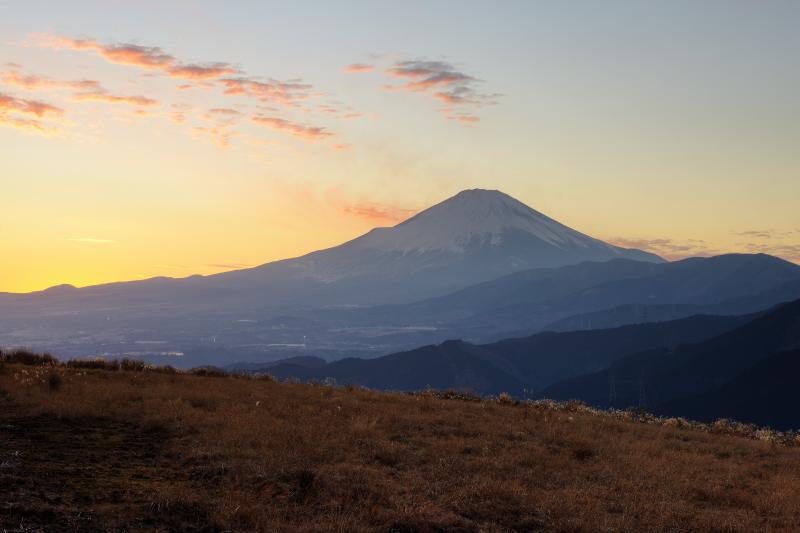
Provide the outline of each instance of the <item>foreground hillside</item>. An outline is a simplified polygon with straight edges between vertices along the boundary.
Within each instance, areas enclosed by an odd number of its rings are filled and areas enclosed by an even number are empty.
[[[730,424],[718,424],[712,430],[687,427],[679,420],[656,424],[545,404],[523,404],[435,394],[405,395],[240,378],[146,370],[134,364],[116,371],[0,363],[0,531],[114,531],[146,529],[160,531],[357,531],[494,531],[791,530],[800,522],[800,448],[776,442],[770,432],[753,433],[764,440],[732,435]]]

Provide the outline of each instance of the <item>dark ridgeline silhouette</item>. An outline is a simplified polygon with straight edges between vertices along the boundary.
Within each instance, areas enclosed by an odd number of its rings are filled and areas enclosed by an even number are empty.
[[[728,332],[700,342],[654,348],[623,357],[601,371],[568,379],[546,388],[542,395],[558,400],[577,399],[602,407],[624,408],[637,406],[649,409],[661,414],[711,420],[722,417],[729,417],[782,429],[800,427],[800,413],[792,399],[797,397],[798,355],[800,348],[800,299],[779,306]],[[614,394],[609,394],[609,383],[614,383]]]

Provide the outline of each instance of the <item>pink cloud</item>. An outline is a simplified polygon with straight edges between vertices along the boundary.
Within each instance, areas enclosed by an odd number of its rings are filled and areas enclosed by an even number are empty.
[[[374,66],[369,64],[358,63],[354,63],[346,66],[342,70],[346,73],[368,73],[374,71]]]
[[[109,93],[104,90],[89,92],[74,94],[74,99],[78,101],[87,101],[107,103],[118,104],[124,104],[149,107],[159,105],[157,100],[145,97],[140,95],[126,96],[114,95]]]
[[[0,125],[45,135],[53,134],[57,129],[48,125],[41,119],[58,118],[65,112],[60,108],[42,101],[36,100],[17,98],[4,93],[0,93]]]
[[[267,117],[258,115],[251,118],[252,123],[266,126],[274,130],[288,133],[294,136],[307,141],[318,141],[333,136],[333,133],[327,131],[322,127],[308,126],[288,121],[284,119],[275,117]]]
[[[83,51],[93,51],[111,63],[137,66],[148,69],[162,69],[175,64],[175,58],[158,47],[150,47],[127,43],[104,45],[94,40],[88,39],[75,39],[47,34],[34,36],[34,41],[41,46],[57,49],[63,49]]]
[[[217,125],[219,126],[207,127],[197,126],[192,128],[193,132],[210,137],[211,140],[221,148],[227,148],[230,146],[232,138],[238,135],[237,133],[228,129],[226,125]]]
[[[33,75],[23,75],[17,72],[12,71],[0,72],[0,83],[4,85],[17,87],[28,91],[39,90],[73,89],[80,90],[96,90],[100,88],[100,82],[93,80],[84,80],[62,81],[53,79],[48,77]]]
[[[345,205],[340,209],[345,213],[367,219],[375,223],[390,223],[395,224],[407,219],[415,214],[416,210],[386,204],[372,203],[363,203],[361,204]]]
[[[234,116],[238,116],[242,113],[234,109],[228,108],[214,108],[209,110],[209,113],[217,115]]]
[[[397,62],[385,72],[392,78],[406,81],[403,85],[388,85],[387,90],[425,93],[449,107],[441,110],[446,118],[466,124],[476,124],[480,119],[471,113],[459,112],[453,112],[453,106],[471,106],[477,108],[496,103],[496,98],[500,95],[492,94],[483,94],[477,91],[477,86],[482,80],[458,70],[451,64],[441,61],[412,60]]]
[[[310,85],[297,81],[286,81],[270,80],[266,82],[241,77],[239,78],[223,78],[218,82],[225,87],[224,94],[229,95],[240,95],[253,97],[265,103],[276,103],[290,107],[294,106],[300,101],[310,98],[310,91],[314,88]]]
[[[168,75],[173,78],[192,80],[206,80],[236,74],[240,71],[226,63],[210,63],[212,64],[200,65],[193,64],[183,65],[178,65],[171,67],[167,70]]]
[[[0,112],[6,113],[10,112],[41,117],[48,115],[62,115],[64,110],[42,101],[36,100],[16,98],[0,92]]]

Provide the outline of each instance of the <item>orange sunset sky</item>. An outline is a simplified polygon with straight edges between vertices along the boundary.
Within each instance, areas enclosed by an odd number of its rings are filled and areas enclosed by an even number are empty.
[[[670,259],[735,251],[769,253],[800,262],[800,31],[800,2],[579,2],[582,9],[570,9],[571,2],[160,2],[148,1],[0,2],[0,192],[1,291],[25,292],[63,283],[82,285],[163,275],[209,274],[293,256],[346,241],[376,226],[392,225],[464,188],[497,188],[575,229],[616,244],[647,249]]]

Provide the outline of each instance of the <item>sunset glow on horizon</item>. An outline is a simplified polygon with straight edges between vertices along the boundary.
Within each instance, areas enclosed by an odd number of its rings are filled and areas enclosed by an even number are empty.
[[[646,249],[669,259],[734,252],[764,252],[800,263],[800,131],[799,4],[788,2],[584,3],[579,16],[562,4],[531,2],[402,3],[350,2],[350,10],[329,2],[96,2],[52,4],[0,2],[0,189],[3,193],[0,239],[4,253],[0,291],[26,292],[66,283],[78,286],[159,276],[181,277],[249,267],[339,244],[376,227],[393,225],[466,188],[499,189],[578,231],[621,246]]]

